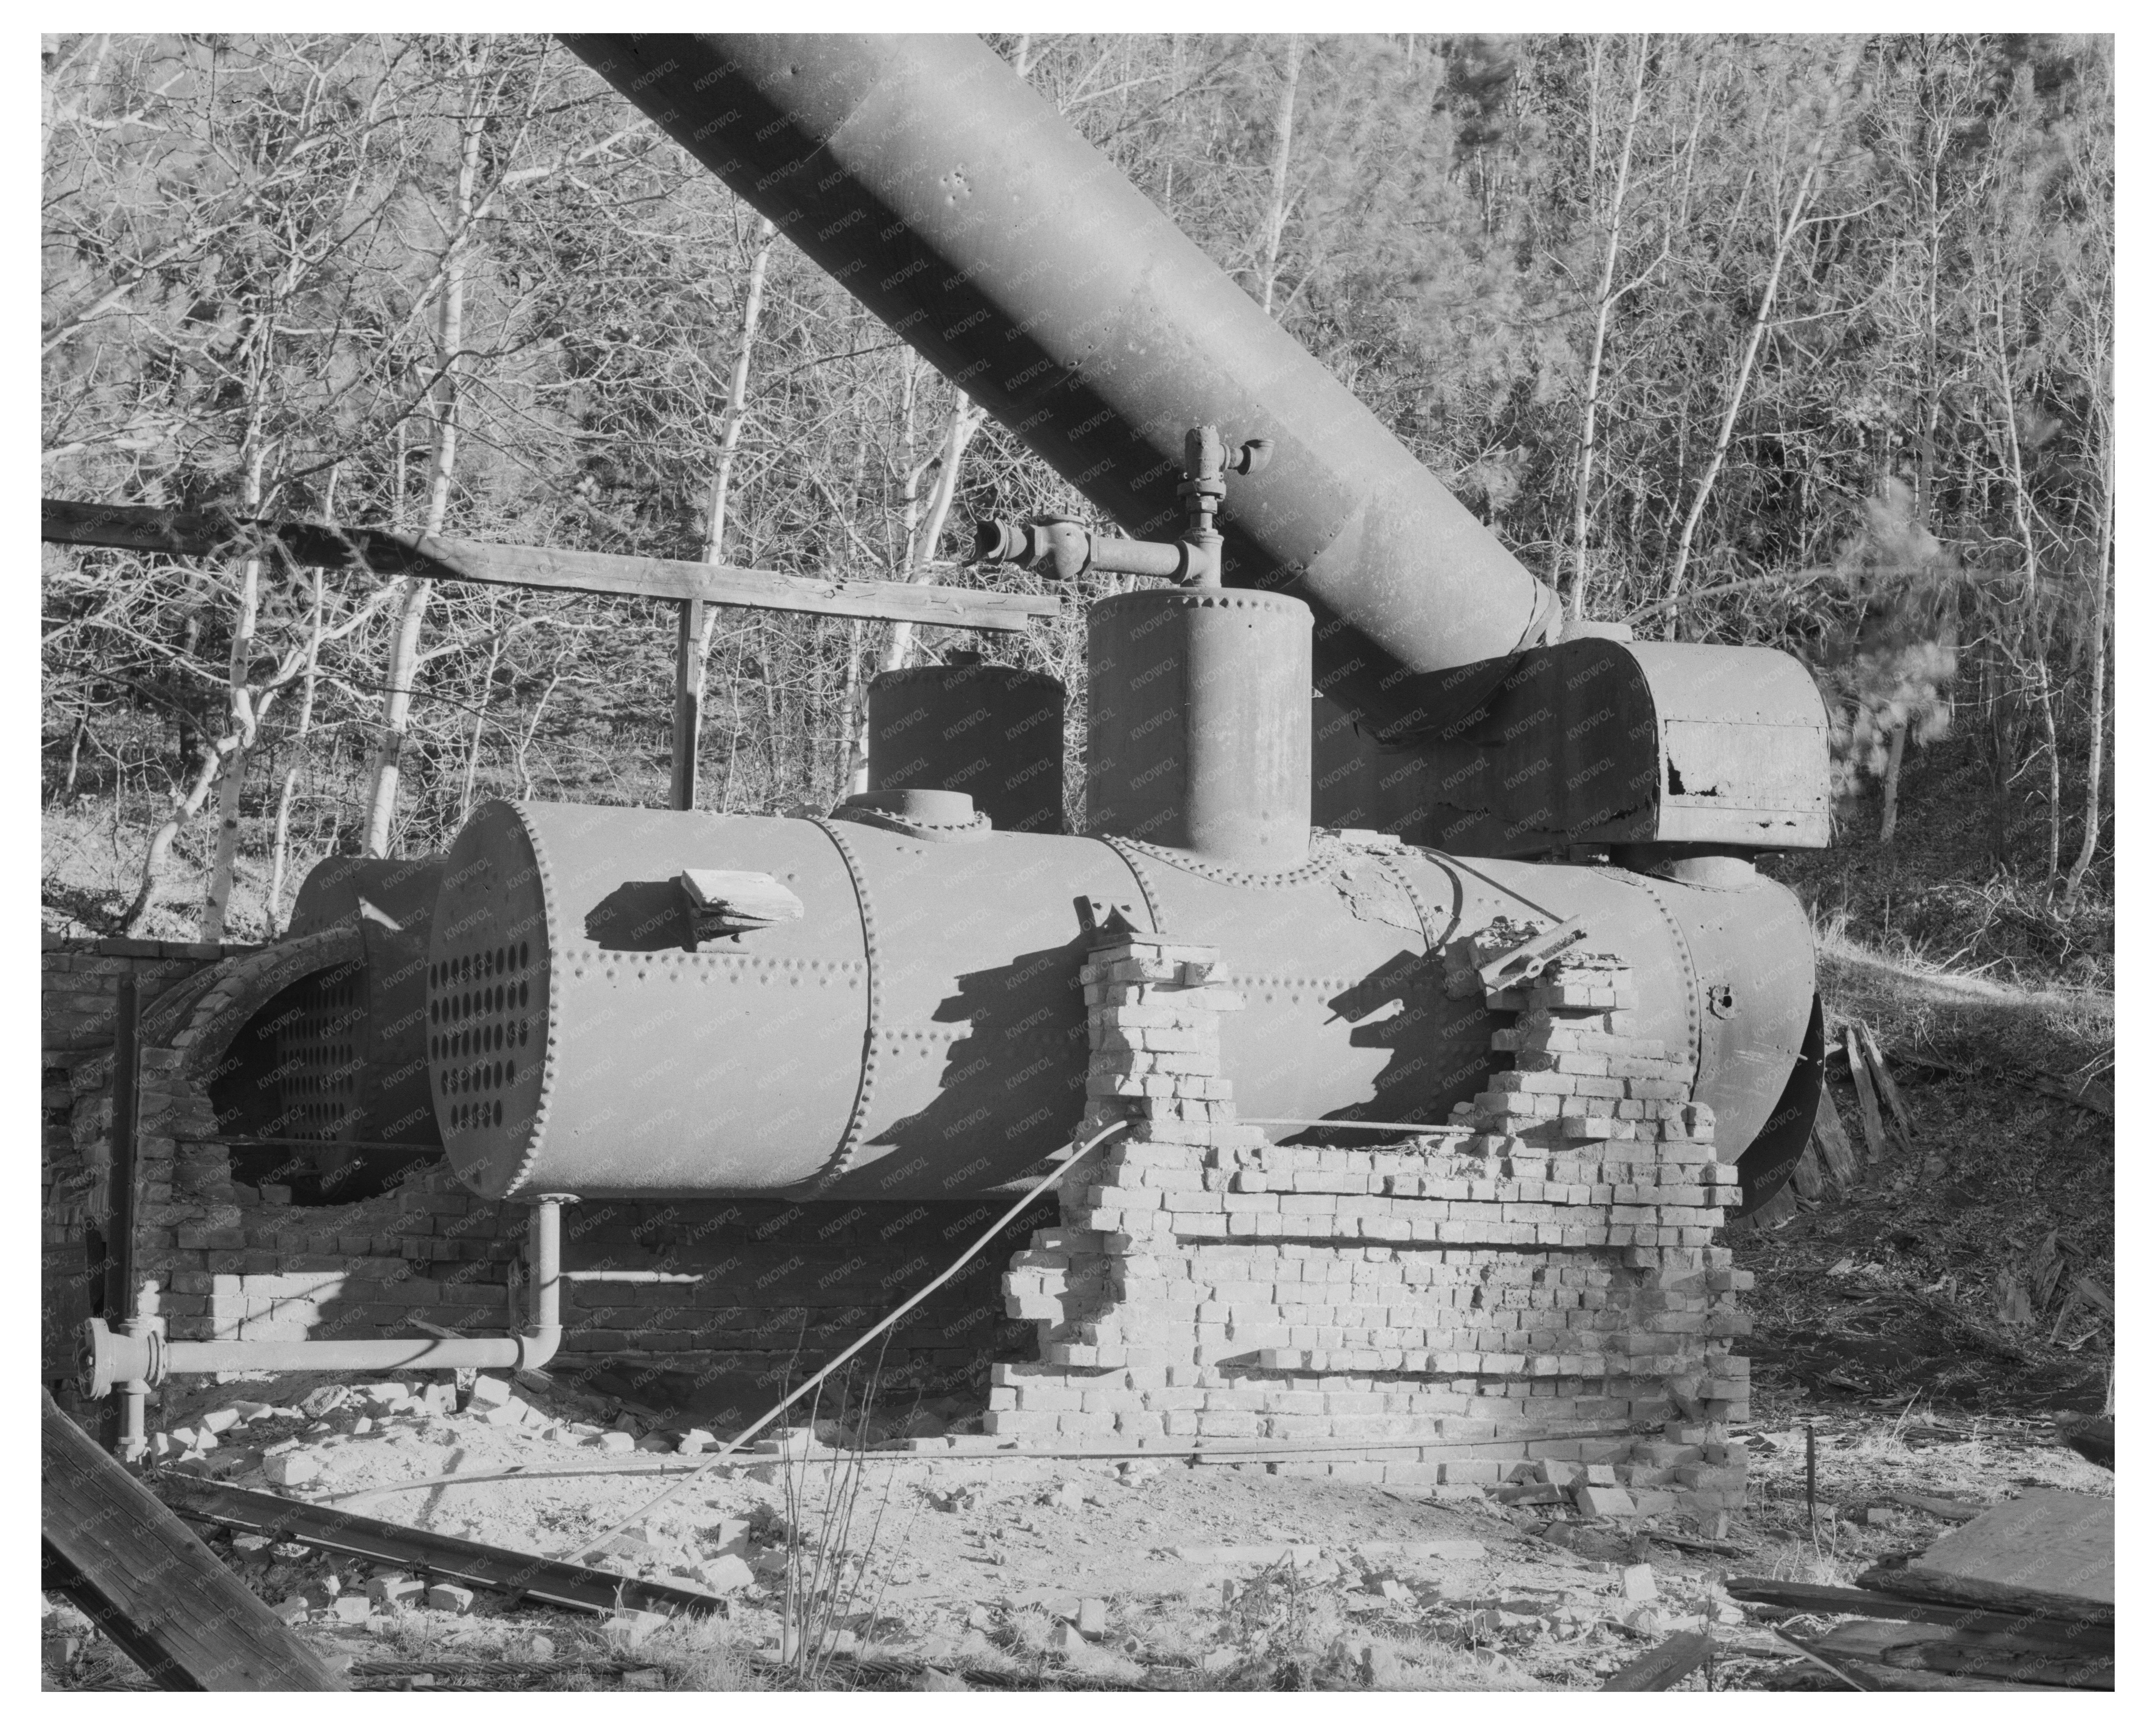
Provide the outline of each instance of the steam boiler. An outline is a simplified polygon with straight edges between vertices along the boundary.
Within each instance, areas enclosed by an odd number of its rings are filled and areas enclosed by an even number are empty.
[[[1557,602],[1377,420],[979,41],[911,36],[570,37],[572,49],[1090,500],[1119,533],[1070,521],[981,524],[982,563],[1152,578],[1090,607],[1084,830],[1061,831],[1062,696],[958,665],[911,669],[872,696],[872,788],[813,819],[492,803],[475,813],[442,863],[425,957],[425,1059],[440,1141],[463,1179],[485,1197],[767,1194],[908,1200],[1005,1189],[1065,1142],[1084,1108],[1087,1021],[1078,978],[1090,914],[1115,906],[1136,926],[1215,946],[1247,1003],[1222,1048],[1243,1115],[1257,1120],[1436,1123],[1484,1084],[1492,1026],[1483,1004],[1446,997],[1441,955],[1498,916],[1575,922],[1640,978],[1641,1032],[1688,1051],[1754,1205],[1777,1189],[1808,1133],[1819,1085],[1819,1024],[1807,922],[1793,896],[1753,866],[1759,851],[1825,843],[1826,729],[1820,700],[1800,665],[1767,649],[1634,643],[1607,627],[1568,629]]]

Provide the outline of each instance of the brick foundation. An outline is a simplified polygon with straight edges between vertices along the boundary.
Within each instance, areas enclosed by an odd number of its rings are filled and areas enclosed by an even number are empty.
[[[1517,1019],[1492,1040],[1512,1065],[1446,1129],[1368,1150],[1280,1147],[1238,1122],[1219,1063],[1218,1016],[1242,1003],[1211,982],[1214,950],[1126,933],[1098,947],[1085,973],[1094,1046],[1086,1136],[1115,1121],[1127,1127],[1064,1190],[1062,1226],[1040,1233],[1005,1281],[1010,1312],[1040,1324],[1037,1360],[997,1368],[988,1428],[999,1435],[1182,1446],[1199,1440],[1403,1445],[1364,1459],[1280,1459],[1271,1469],[1396,1481],[1499,1481],[1529,1459],[1614,1466],[1616,1477],[1646,1493],[1683,1487],[1686,1509],[1712,1510],[1742,1495],[1744,1476],[1717,1425],[1743,1413],[1745,1364],[1727,1346],[1745,1326],[1732,1301],[1745,1279],[1710,1242],[1736,1173],[1715,1158],[1711,1111],[1690,1101],[1691,1068],[1627,1029],[1630,979],[1614,959],[1568,953],[1528,984],[1487,1000]],[[1476,969],[1536,932],[1502,926],[1447,955],[1450,988],[1481,988]],[[1628,1429],[1662,1424],[1662,1441],[1645,1442]]]
[[[1716,1158],[1710,1111],[1690,1101],[1690,1068],[1627,1030],[1630,981],[1614,960],[1572,954],[1488,1004],[1513,1018],[1491,1040],[1501,1071],[1450,1125],[1405,1141],[1348,1149],[1277,1145],[1240,1122],[1219,1064],[1218,1019],[1240,1002],[1212,982],[1212,950],[1127,935],[1097,950],[1085,975],[1094,1050],[1085,1132],[1127,1123],[1055,1201],[1011,1225],[1006,1315],[994,1307],[1002,1248],[993,1247],[894,1334],[881,1361],[884,1409],[914,1400],[988,1405],[988,1430],[999,1438],[1183,1446],[1198,1440],[1398,1445],[1352,1459],[1319,1453],[1267,1462],[1275,1470],[1399,1481],[1499,1481],[1527,1462],[1610,1466],[1647,1507],[1716,1508],[1743,1489],[1718,1425],[1744,1413],[1746,1363],[1729,1348],[1746,1327],[1732,1297],[1748,1281],[1711,1242],[1735,1170]],[[409,1336],[424,1325],[487,1334],[521,1325],[524,1208],[474,1198],[437,1155],[409,1168],[393,1190],[346,1204],[300,1204],[261,1155],[228,1146],[208,1092],[239,1025],[304,967],[336,960],[336,932],[272,949],[69,948],[47,952],[45,1163],[47,1378],[64,1373],[73,1325],[95,1309],[108,1152],[112,998],[130,969],[145,986],[138,1263],[172,1336],[193,1338]],[[571,1281],[557,1366],[649,1407],[720,1422],[752,1416],[951,1260],[1001,1209],[1000,1203],[599,1202],[574,1206],[564,1219],[565,1268],[634,1271],[639,1281]],[[1447,956],[1454,992],[1480,988],[1476,968],[1533,931],[1501,927]]]

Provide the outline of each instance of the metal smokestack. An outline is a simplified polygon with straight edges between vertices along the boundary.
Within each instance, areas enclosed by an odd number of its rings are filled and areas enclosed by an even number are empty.
[[[1186,429],[1209,422],[1235,439],[1270,439],[1270,467],[1234,491],[1221,515],[1227,585],[1276,588],[1309,602],[1316,615],[1315,666],[1332,696],[1381,718],[1400,700],[1383,691],[1395,666],[1424,673],[1497,658],[1542,639],[1558,616],[1554,598],[1358,402],[978,39],[968,36],[569,36],[568,45],[1123,528],[1141,538],[1170,537],[1183,514],[1177,494]]]

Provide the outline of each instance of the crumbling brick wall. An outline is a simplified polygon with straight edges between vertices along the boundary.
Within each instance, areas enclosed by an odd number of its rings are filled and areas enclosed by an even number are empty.
[[[70,1372],[76,1326],[100,1307],[109,1197],[105,1186],[110,1115],[110,1065],[123,978],[132,978],[145,1012],[229,957],[252,949],[237,945],[120,939],[71,940],[47,933],[41,941],[41,1376],[51,1382]]]
[[[1525,986],[1489,997],[1492,1009],[1518,1016],[1494,1041],[1515,1063],[1444,1130],[1365,1149],[1283,1147],[1240,1123],[1219,1065],[1219,1017],[1241,1002],[1211,982],[1213,949],[1127,934],[1099,948],[1085,972],[1094,1049],[1086,1133],[1120,1122],[1123,1131],[1065,1185],[1061,1222],[1016,1258],[1006,1285],[1013,1313],[1040,1323],[1037,1360],[998,1368],[988,1425],[995,1434],[1151,1446],[1244,1440],[1302,1446],[1269,1467],[1383,1481],[1496,1482],[1530,1460],[1611,1466],[1642,1492],[1686,1489],[1691,1509],[1718,1507],[1743,1481],[1717,1427],[1744,1412],[1744,1363],[1728,1347],[1744,1326],[1732,1301],[1743,1279],[1711,1241],[1735,1171],[1716,1158],[1710,1111],[1691,1101],[1689,1063],[1630,1032],[1630,979],[1614,959],[1570,954]],[[1532,931],[1502,931],[1448,957],[1455,988],[1474,985],[1476,967]],[[1662,1441],[1642,1445],[1636,1426],[1661,1425]]]
[[[522,1245],[529,1207],[476,1198],[439,1156],[420,1160],[391,1192],[344,1204],[295,1204],[293,1184],[255,1155],[239,1166],[209,1091],[240,1026],[307,967],[350,961],[349,943],[334,932],[267,949],[110,942],[47,952],[45,1137],[47,1377],[67,1373],[75,1327],[102,1302],[85,1229],[105,1213],[110,1146],[113,1016],[120,974],[136,974],[145,1004],[139,1086],[136,1258],[146,1301],[176,1339],[331,1339],[411,1335],[427,1327],[482,1335],[519,1328],[525,1321]],[[556,1364],[659,1411],[693,1411],[707,1421],[752,1417],[947,1265],[1007,1207],[983,1199],[909,1205],[773,1201],[578,1204],[563,1219],[565,1270],[629,1272],[639,1281],[571,1281],[563,1291],[564,1346]],[[864,1368],[880,1371],[884,1405],[957,1399],[981,1405],[991,1362],[1024,1355],[1031,1328],[1000,1312],[996,1284],[1009,1252],[1052,1214],[1052,1200],[913,1314]]]

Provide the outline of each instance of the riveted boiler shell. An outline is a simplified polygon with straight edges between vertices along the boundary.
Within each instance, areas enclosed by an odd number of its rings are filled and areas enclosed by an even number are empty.
[[[1485,1088],[1492,1062],[1489,1039],[1499,1024],[1477,996],[1458,1001],[1445,995],[1441,953],[1499,916],[1522,918],[1532,905],[1584,919],[1590,949],[1620,953],[1633,965],[1640,991],[1638,1034],[1663,1037],[1675,1054],[1693,1048],[1694,986],[1674,924],[1632,880],[1587,870],[1459,860],[1414,852],[1384,855],[1342,848],[1296,873],[1306,883],[1288,887],[1250,884],[1264,879],[1132,848],[1130,855],[1165,927],[1176,937],[1220,947],[1225,980],[1249,1004],[1222,1022],[1222,1055],[1242,1116],[1255,1119],[1350,1118],[1441,1124],[1452,1106]]]
[[[1702,1096],[1717,1108],[1725,1155],[1734,1155],[1765,1121],[1804,1025],[1780,1024],[1782,990],[1743,989],[1710,1012],[1695,952],[1718,963],[1720,930],[1763,927],[1809,1004],[1810,947],[1779,886],[1721,896],[1623,873],[1326,847],[1303,869],[1256,876],[1128,842],[1004,834],[971,844],[932,844],[860,824],[557,806],[488,804],[452,851],[429,955],[429,1038],[436,1110],[453,1163],[488,1196],[558,1191],[588,1196],[773,1193],[887,1199],[961,1196],[1007,1188],[1066,1141],[1084,1111],[1086,1058],[1079,898],[1129,905],[1133,920],[1222,950],[1225,981],[1249,1002],[1222,1026],[1223,1065],[1245,1117],[1435,1122],[1485,1086],[1495,1021],[1479,1001],[1446,999],[1439,955],[1452,939],[1531,906],[1585,922],[1590,947],[1630,963],[1640,991],[1638,1029],[1702,1062]],[[802,919],[692,952],[675,876],[688,867],[761,870],[803,900]]]
[[[475,1189],[492,1196],[557,1190],[586,1196],[817,1189],[835,1196],[953,1196],[1006,1182],[1065,1140],[1082,1101],[1086,1044],[1076,898],[1131,898],[1130,875],[1106,845],[1052,837],[999,834],[975,844],[932,844],[858,824],[497,803],[476,814],[453,850],[430,958],[436,1104],[452,1163]],[[688,868],[762,870],[784,883],[804,904],[801,919],[692,951],[677,876]]]

